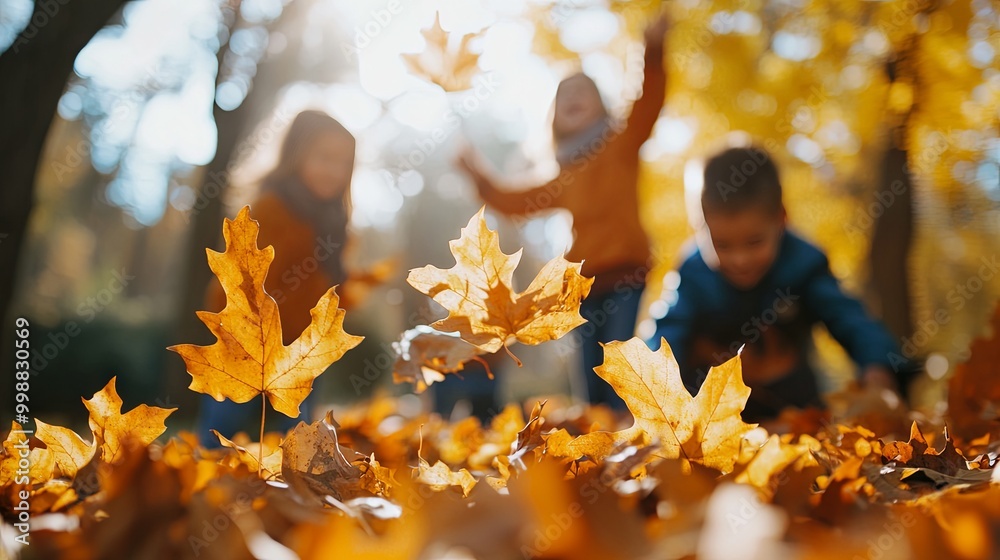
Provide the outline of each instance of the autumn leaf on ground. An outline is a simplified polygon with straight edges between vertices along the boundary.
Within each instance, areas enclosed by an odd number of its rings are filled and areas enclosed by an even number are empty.
[[[482,350],[465,341],[456,333],[443,333],[422,324],[412,329],[405,331],[398,342],[393,342],[393,348],[398,355],[393,367],[393,378],[395,383],[413,382],[415,393],[421,393],[435,382],[443,381],[446,374],[458,372],[464,369],[465,363],[483,354]]]
[[[243,446],[223,436],[213,429],[213,434],[218,438],[222,446],[236,451],[236,456],[239,462],[247,466],[253,472],[258,472],[265,479],[272,479],[281,473],[282,459],[282,448],[272,442],[267,441],[258,443],[253,442]]]
[[[978,338],[971,344],[971,356],[968,361],[958,365],[949,383],[948,402],[948,413],[954,433],[958,436],[967,440],[979,437],[987,433],[1000,434],[1000,383],[997,376],[997,365],[1000,361],[1000,305],[994,311],[990,324],[992,336]]]
[[[412,469],[411,473],[412,477],[416,482],[424,484],[436,491],[442,491],[452,486],[461,487],[463,497],[467,497],[477,481],[469,471],[463,468],[456,472],[451,471],[448,465],[439,460],[433,466],[420,455],[423,442],[421,435],[421,443],[417,453],[418,466]]]
[[[440,22],[440,14],[436,13],[433,25],[420,31],[426,42],[425,48],[419,53],[402,55],[411,72],[440,86],[447,92],[452,92],[466,90],[472,88],[472,80],[478,71],[479,54],[473,53],[470,49],[470,42],[481,34],[465,34],[457,42],[449,40],[451,34],[443,29]]]
[[[345,500],[360,495],[362,471],[353,461],[366,458],[351,450],[340,446],[332,414],[328,412],[325,418],[310,424],[300,422],[294,429],[290,431],[281,445],[283,456],[281,462],[281,472],[284,479],[291,487],[304,497],[312,496],[324,503],[328,495],[337,500]]]
[[[625,401],[635,420],[633,427],[613,434],[615,443],[631,442],[637,434],[644,435],[647,444],[658,440],[661,449],[658,455],[669,458],[681,458],[726,472],[732,470],[738,456],[743,435],[756,425],[742,422],[741,413],[751,392],[742,380],[739,355],[719,366],[711,368],[697,395],[692,397],[682,383],[679,367],[668,344],[662,339],[660,351],[651,351],[641,339],[633,338],[624,342],[613,342],[603,345],[605,356],[603,364],[594,369],[598,375],[610,384]],[[596,432],[581,437],[595,437]]]
[[[944,433],[945,445],[940,452],[929,446],[915,421],[913,422],[909,442],[895,442],[885,445],[882,452],[882,462],[886,464],[878,473],[897,486],[900,481],[905,481],[908,485],[916,487],[921,481],[929,482],[936,490],[946,486],[981,483],[990,480],[996,461],[991,464],[989,455],[981,455],[977,461],[970,462],[955,448],[946,428]]]
[[[250,218],[248,205],[242,209],[235,220],[225,219],[223,230],[227,246],[224,253],[207,250],[209,265],[221,282],[227,298],[226,307],[219,313],[200,311],[196,314],[218,339],[211,347],[184,344],[168,347],[182,356],[192,379],[189,389],[206,394],[221,402],[225,398],[242,404],[261,394],[265,394],[274,409],[290,417],[298,417],[300,405],[312,389],[313,380],[347,351],[359,344],[363,337],[347,334],[343,329],[344,310],[338,308],[339,299],[333,287],[329,289],[311,311],[312,322],[291,345],[284,347],[277,303],[264,289],[263,284],[274,255],[274,248],[257,249],[258,223]]]
[[[88,443],[77,433],[67,428],[48,424],[35,418],[36,430],[36,437],[45,444],[47,449],[52,452],[58,476],[73,478],[80,469],[90,462],[94,455],[97,448],[95,438],[93,442]]]
[[[460,238],[449,243],[457,265],[445,271],[431,265],[411,270],[407,280],[414,288],[431,297],[449,311],[449,316],[430,325],[435,329],[447,332],[459,332],[462,338],[485,352],[492,353],[516,341],[530,345],[558,339],[586,321],[579,313],[580,303],[588,294],[593,281],[580,275],[580,265],[558,256],[547,263],[524,292],[516,293],[512,288],[513,274],[521,255],[521,250],[509,256],[500,250],[498,233],[487,228],[482,207],[462,231]]]
[[[125,414],[121,413],[123,402],[115,388],[116,378],[112,377],[106,386],[89,400],[83,399],[84,404],[90,413],[89,424],[102,453],[101,457],[104,462],[113,464],[121,459],[121,453],[125,445],[132,442],[146,446],[166,431],[165,420],[176,408],[167,409],[141,404]]]

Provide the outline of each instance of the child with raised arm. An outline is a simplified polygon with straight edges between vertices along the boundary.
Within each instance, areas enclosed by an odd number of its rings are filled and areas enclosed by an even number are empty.
[[[646,43],[643,90],[625,123],[614,122],[610,117],[593,80],[581,73],[570,76],[559,84],[556,94],[552,127],[560,175],[548,183],[525,190],[504,184],[476,152],[468,151],[460,157],[460,165],[472,178],[482,199],[492,208],[505,214],[523,216],[551,208],[563,208],[572,213],[575,239],[566,257],[572,261],[583,261],[582,274],[596,278],[590,294],[582,304],[581,313],[588,322],[577,329],[582,339],[583,360],[590,401],[624,409],[624,403],[609,385],[597,376],[593,369],[604,361],[599,343],[627,339],[633,336],[639,303],[649,265],[650,251],[648,239],[640,223],[638,199],[639,149],[649,136],[664,104],[666,80],[663,64],[663,48],[668,21],[661,16],[645,32]]]
[[[710,368],[731,358],[742,348],[743,378],[752,391],[742,417],[750,423],[775,418],[786,407],[822,406],[816,374],[807,361],[814,323],[823,323],[859,367],[860,380],[867,388],[896,390],[896,381],[890,370],[893,356],[898,355],[897,343],[881,324],[870,317],[859,301],[844,293],[830,270],[825,253],[786,228],[787,220],[777,168],[766,151],[753,147],[728,148],[708,158],[697,176],[703,222],[696,235],[697,247],[679,268],[679,284],[665,294],[667,313],[657,320],[657,330],[649,345],[659,349],[661,337],[666,340],[678,361],[685,386],[696,395]]]
[[[260,225],[257,247],[274,246],[274,257],[265,280],[265,289],[278,303],[281,320],[283,344],[290,345],[311,322],[310,310],[332,285],[342,285],[347,277],[343,262],[349,216],[350,185],[355,163],[355,137],[336,120],[324,112],[308,110],[299,113],[293,121],[280,147],[278,163],[261,181],[261,194],[251,205],[251,215]],[[218,440],[211,433],[212,428],[228,438],[240,430],[252,428],[260,413],[260,404],[219,402],[205,394],[198,424],[199,437],[205,446],[218,446]],[[226,297],[219,282],[213,279],[206,293],[206,308],[215,311],[225,308]],[[302,405],[299,420],[279,415],[278,429],[291,429],[300,419],[309,422],[311,409],[316,399],[314,390]]]

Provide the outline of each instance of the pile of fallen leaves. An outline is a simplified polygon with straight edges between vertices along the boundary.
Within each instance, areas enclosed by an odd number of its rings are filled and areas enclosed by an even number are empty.
[[[739,357],[711,370],[697,397],[687,394],[668,344],[654,353],[639,339],[606,344],[604,364],[596,370],[625,399],[631,415],[615,415],[609,409],[541,401],[506,407],[486,426],[474,417],[451,423],[413,407],[410,399],[382,397],[287,432],[219,438],[222,448],[205,450],[189,432],[158,443],[171,410],[142,405],[124,414],[113,380],[84,404],[91,417],[87,436],[37,420],[32,438],[14,424],[0,455],[0,506],[5,553],[24,558],[478,558],[993,558],[1000,554],[1000,469],[996,468],[1000,433],[994,340],[976,341],[972,360],[957,371],[952,388],[951,435],[943,419],[917,417],[895,409],[832,407],[833,412],[791,411],[767,429],[743,422],[740,414],[750,393],[742,378]],[[557,258],[546,265],[523,293],[514,291],[511,279],[520,254],[505,255],[479,212],[451,246],[457,265],[448,271],[429,266],[411,271],[408,282],[450,311],[447,319],[406,332],[396,346],[395,378],[419,391],[486,354],[557,339],[584,322],[578,311],[593,282],[579,275],[580,265]],[[290,346],[283,346],[277,305],[262,287],[274,250],[255,246],[258,228],[245,207],[234,221],[225,221],[226,253],[209,252],[209,262],[228,295],[224,311],[198,315],[218,339],[212,346],[174,345],[192,377],[191,390],[242,403],[261,395],[275,412],[295,417],[316,376],[362,340],[343,331],[344,312],[332,287],[312,310],[312,322]],[[25,505],[30,513],[30,546],[16,544],[18,518]]]

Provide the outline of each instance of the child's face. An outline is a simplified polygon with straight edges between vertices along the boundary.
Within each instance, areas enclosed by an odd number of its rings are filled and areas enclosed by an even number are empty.
[[[750,208],[733,212],[705,212],[705,223],[710,233],[712,242],[718,261],[720,273],[734,286],[741,289],[749,289],[757,285],[777,258],[782,234],[785,228],[786,216],[784,209],[776,212],[758,208]]]
[[[605,111],[600,95],[593,83],[588,79],[582,76],[575,76],[565,80],[560,86],[555,100],[554,117],[554,129],[560,136],[571,136],[583,131],[604,117]]]
[[[353,139],[346,135],[333,133],[324,133],[317,137],[316,141],[309,146],[303,160],[299,175],[301,180],[313,195],[324,200],[329,200],[340,196],[349,186],[353,174],[355,147]]]

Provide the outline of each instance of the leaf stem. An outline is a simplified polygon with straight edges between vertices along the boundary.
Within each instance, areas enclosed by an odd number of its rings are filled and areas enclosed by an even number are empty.
[[[258,476],[262,477],[262,462],[263,450],[264,428],[265,424],[266,402],[265,394],[261,393],[262,404],[262,408],[260,428],[260,435],[258,453]]]
[[[516,363],[518,367],[523,367],[523,363],[519,360],[517,356],[512,353],[506,344],[504,342],[503,347],[506,352]]]

